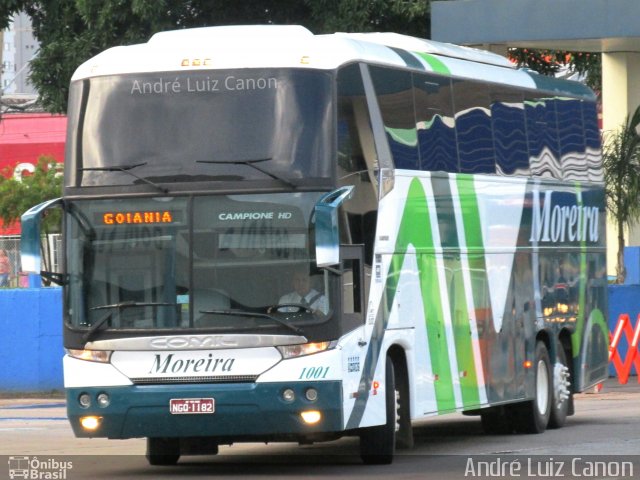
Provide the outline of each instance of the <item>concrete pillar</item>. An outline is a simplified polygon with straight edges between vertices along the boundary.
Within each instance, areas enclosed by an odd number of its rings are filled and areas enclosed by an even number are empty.
[[[617,129],[625,120],[628,114],[632,113],[640,103],[640,85],[637,80],[640,76],[640,53],[630,52],[623,52],[619,53],[602,53],[602,81],[603,87],[602,96],[603,118],[603,128],[604,132]]]
[[[640,76],[640,53],[630,52],[621,52],[617,53],[602,53],[602,101],[603,131],[605,142],[608,133],[616,131],[624,124],[628,115],[631,115],[640,104],[640,84],[638,80]],[[609,221],[607,227],[607,238],[608,244],[607,253],[608,275],[615,275],[615,270],[617,251],[617,231],[613,222]],[[629,226],[625,234],[627,245],[640,245],[640,229],[636,221],[634,224]]]

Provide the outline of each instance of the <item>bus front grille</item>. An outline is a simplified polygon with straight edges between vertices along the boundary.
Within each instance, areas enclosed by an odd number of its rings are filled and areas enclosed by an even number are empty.
[[[164,384],[192,384],[215,383],[246,383],[255,382],[259,376],[251,375],[237,375],[235,376],[208,376],[202,377],[198,376],[178,377],[148,378],[131,378],[130,380],[137,385]]]

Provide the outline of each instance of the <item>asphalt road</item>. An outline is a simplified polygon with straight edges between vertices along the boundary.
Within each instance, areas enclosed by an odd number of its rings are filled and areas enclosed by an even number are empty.
[[[221,447],[218,456],[183,457],[175,467],[149,467],[144,457],[145,440],[75,439],[67,423],[63,401],[54,399],[0,399],[0,479],[8,478],[28,465],[30,478],[99,479],[219,477],[224,478],[321,478],[386,479],[392,477],[396,479],[535,478],[640,478],[640,387],[635,376],[628,385],[620,386],[611,378],[601,392],[576,395],[576,415],[568,419],[565,427],[538,435],[487,435],[482,432],[479,418],[450,415],[424,421],[414,427],[415,449],[399,452],[393,464],[388,466],[364,466],[358,457],[358,440],[351,438],[308,446],[292,444],[239,444]]]

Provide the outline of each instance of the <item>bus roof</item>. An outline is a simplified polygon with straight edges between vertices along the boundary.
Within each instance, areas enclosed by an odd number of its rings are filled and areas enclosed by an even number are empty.
[[[315,35],[302,26],[255,25],[208,27],[161,32],[153,35],[147,43],[108,49],[80,66],[76,71],[72,80],[104,75],[149,72],[192,70],[212,70],[242,68],[290,68],[333,69],[354,61],[402,67],[438,73],[443,75],[487,81],[534,89],[543,89],[557,94],[595,98],[590,89],[577,82],[550,79],[516,67],[507,59],[491,52],[392,33],[342,33]]]

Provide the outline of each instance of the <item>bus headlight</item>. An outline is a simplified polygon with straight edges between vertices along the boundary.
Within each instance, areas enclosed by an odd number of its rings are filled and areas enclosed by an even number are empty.
[[[91,396],[87,393],[81,393],[79,397],[78,398],[78,402],[82,408],[89,408],[91,405]]]
[[[315,402],[318,398],[318,391],[314,388],[308,388],[305,392],[305,397],[307,400],[311,402]]]
[[[77,359],[96,362],[103,363],[109,363],[112,351],[92,350],[66,349],[67,354],[71,357]]]
[[[289,403],[294,401],[295,399],[295,392],[290,388],[286,388],[282,393],[282,398],[284,401]]]
[[[328,350],[335,347],[335,342],[324,341],[326,342],[309,343],[296,345],[278,346],[278,349],[282,355],[283,359],[293,358],[317,353]]]
[[[110,398],[108,394],[104,392],[98,394],[97,398],[96,398],[98,406],[101,408],[105,408],[109,406],[110,404]]]

